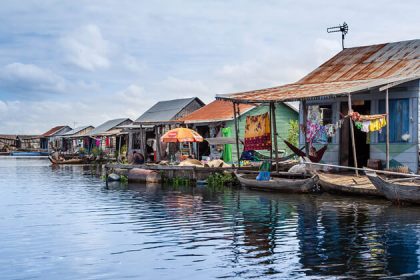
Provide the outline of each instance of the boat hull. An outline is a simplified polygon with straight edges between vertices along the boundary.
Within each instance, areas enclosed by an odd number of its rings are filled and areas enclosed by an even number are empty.
[[[56,160],[54,159],[50,156],[48,156],[48,158],[52,164],[60,164],[64,165],[73,164],[88,164],[89,162],[89,160],[85,159],[74,159],[60,160]]]
[[[371,196],[383,197],[383,194],[374,187],[366,177],[360,182],[355,182],[353,176],[343,176],[337,175],[337,178],[332,178],[327,175],[319,173],[319,183],[321,190],[330,193],[350,195]],[[358,177],[357,180],[361,180]]]
[[[420,185],[416,184],[399,184],[386,181],[380,177],[375,173],[366,172],[367,176],[372,183],[377,189],[380,192],[389,200],[393,202],[398,204],[405,203],[409,203],[420,204]]]
[[[236,176],[242,187],[246,187],[251,189],[268,191],[272,191],[292,193],[307,193],[312,192],[317,189],[318,176],[316,175],[310,177],[304,178],[302,175],[301,178],[287,178],[286,176],[282,177],[273,177],[268,181],[260,181],[256,180],[256,174],[248,174],[236,173]]]

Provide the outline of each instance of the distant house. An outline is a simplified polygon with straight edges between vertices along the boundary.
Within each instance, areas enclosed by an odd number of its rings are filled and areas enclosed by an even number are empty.
[[[50,129],[46,132],[41,135],[40,138],[40,148],[44,150],[48,150],[57,148],[58,143],[56,143],[57,137],[58,136],[63,134],[71,130],[72,129],[68,126],[64,125],[60,126],[56,126]]]
[[[180,119],[185,125],[194,129],[203,136],[206,140],[198,145],[197,153],[200,157],[205,156],[210,156],[211,158],[218,157],[220,152],[220,148],[225,144],[229,142],[228,138],[230,137],[232,145],[232,151],[236,151],[236,145],[234,139],[234,133],[235,129],[233,107],[231,102],[220,100],[215,100],[207,105]],[[298,109],[289,104],[280,103],[276,108],[276,119],[280,138],[287,139],[290,120],[298,120]],[[247,116],[258,115],[268,112],[268,106],[261,106],[257,104],[239,104],[239,129],[240,131],[239,138],[243,139],[244,135],[245,121]],[[225,158],[231,158],[231,161],[237,162],[237,154],[234,152]],[[279,145],[280,152],[285,152],[286,146],[283,144]],[[240,151],[243,151],[243,145],[240,144]]]
[[[153,148],[154,160],[162,160],[165,156],[165,149],[162,149],[160,142],[160,137],[169,129],[183,123],[177,120],[187,115],[204,106],[204,103],[197,97],[192,98],[188,98],[162,101],[158,102],[145,112],[137,119],[133,123],[131,127],[126,129],[129,133],[129,152],[136,150],[141,152],[143,154],[147,154],[147,145],[150,152]]]
[[[86,134],[91,138],[91,142],[90,146],[95,147],[102,149],[105,153],[110,154],[114,153],[119,147],[123,145],[127,142],[125,138],[123,130],[121,127],[129,125],[132,123],[132,120],[128,118],[120,118],[116,119],[109,120],[98,126]]]
[[[61,135],[62,142],[61,146],[63,151],[69,152],[71,153],[75,153],[77,152],[82,148],[89,152],[90,150],[90,138],[87,133],[91,132],[94,128],[94,127],[90,125],[86,125],[88,126],[81,126],[73,129]]]
[[[393,164],[406,166],[414,171],[418,171],[419,161],[419,142],[420,116],[419,112],[420,90],[420,39],[413,40],[349,48],[343,50],[297,82],[276,87],[226,95],[219,95],[217,98],[239,103],[275,103],[287,101],[300,101],[300,122],[303,129],[300,134],[300,145],[312,145],[317,149],[326,144],[328,148],[322,159],[325,163],[338,164],[344,166],[366,166],[369,159],[382,161],[384,166]],[[353,126],[349,113],[354,112],[373,118]],[[386,114],[388,108],[389,123],[379,130],[376,122]],[[322,131],[325,127],[332,128],[331,133],[321,139],[315,129]],[[361,120],[356,114],[350,115],[357,121]],[[352,138],[352,126],[354,131],[354,145]],[[390,130],[387,136],[387,125]],[[315,125],[307,126],[308,122]]]

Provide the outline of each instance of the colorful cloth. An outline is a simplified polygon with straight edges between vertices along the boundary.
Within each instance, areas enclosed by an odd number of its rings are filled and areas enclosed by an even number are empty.
[[[245,140],[244,151],[255,150],[271,150],[271,136],[270,121],[268,113],[259,115],[253,116],[247,116],[246,120],[245,131]]]
[[[223,156],[223,161],[226,162],[232,162],[232,144],[226,144],[224,145]],[[225,137],[231,137],[232,135],[232,129],[229,127],[225,128],[222,128],[222,136]]]
[[[385,125],[386,127],[386,121],[385,117],[381,117],[383,118],[371,120],[370,123],[369,127],[369,131],[372,131],[370,132],[381,130]]]

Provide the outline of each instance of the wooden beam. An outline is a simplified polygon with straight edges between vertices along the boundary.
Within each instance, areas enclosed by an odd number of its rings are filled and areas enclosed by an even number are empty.
[[[387,121],[386,128],[386,168],[389,169],[389,165],[390,157],[389,152],[390,154],[390,147],[389,136],[390,138],[389,132],[390,134],[389,127],[389,91],[387,87],[386,92],[386,123]]]
[[[276,115],[276,111],[275,113],[276,108],[275,103],[270,103],[270,107],[272,112],[272,119],[273,135],[275,157],[276,167],[276,173],[280,172],[279,171],[279,166],[278,147],[278,137],[277,130]]]
[[[308,110],[305,99],[302,101],[303,119],[304,135],[305,151],[307,157],[309,154],[309,142],[308,144],[306,140],[307,132],[307,122]]]
[[[353,121],[351,117],[349,117],[349,121],[352,144],[353,158],[355,169],[356,167],[355,172],[356,176],[359,176],[357,167],[358,169],[357,159],[355,142],[354,131]],[[350,114],[353,112],[352,107],[351,99],[351,95],[349,92],[348,97],[348,113]]]

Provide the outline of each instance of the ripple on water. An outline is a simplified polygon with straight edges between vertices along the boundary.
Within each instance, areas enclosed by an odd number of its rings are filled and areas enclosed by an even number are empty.
[[[91,167],[73,166],[51,167],[47,160],[23,159],[0,159],[0,217],[2,228],[0,232],[0,264],[3,279],[119,279],[123,278],[160,279],[220,278],[313,279],[360,277],[419,277],[419,257],[420,207],[398,208],[383,200],[338,197],[329,195],[293,195],[266,193],[236,189],[179,187],[150,185],[131,185],[110,184],[107,189],[97,175],[100,170]]]

